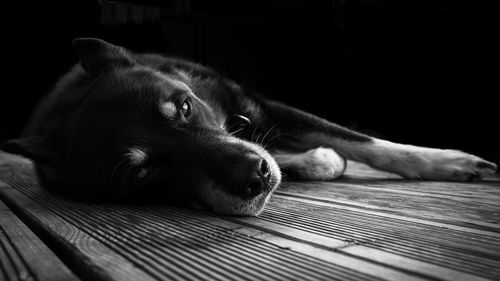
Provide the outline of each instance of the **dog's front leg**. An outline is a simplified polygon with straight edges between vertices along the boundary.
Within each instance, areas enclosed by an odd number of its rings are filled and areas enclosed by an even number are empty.
[[[313,115],[274,101],[266,101],[266,114],[268,119],[279,124],[278,131],[280,135],[273,148],[303,152],[320,147],[330,148],[345,158],[365,163],[375,168],[390,172],[396,173],[406,178],[432,180],[459,181],[466,181],[482,179],[489,174],[495,173],[497,168],[495,164],[470,154],[455,150],[430,148],[394,143],[389,141],[377,139],[345,128]],[[279,164],[281,159],[277,159]]]

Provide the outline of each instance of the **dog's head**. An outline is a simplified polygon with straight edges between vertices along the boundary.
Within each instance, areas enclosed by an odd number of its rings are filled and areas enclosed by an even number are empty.
[[[224,127],[224,117],[198,96],[196,91],[201,89],[186,74],[173,71],[169,73],[161,72],[140,62],[124,49],[97,39],[76,39],[73,44],[81,60],[81,71],[88,81],[75,90],[83,93],[72,111],[50,135],[9,141],[3,145],[2,149],[27,156],[35,160],[42,178],[49,184],[59,184],[85,196],[111,198],[153,198],[157,201],[194,206],[220,213],[243,215],[256,215],[262,210],[271,193],[280,182],[280,171],[275,161],[262,147],[235,137],[228,133]],[[59,101],[59,106],[63,107],[64,101]]]

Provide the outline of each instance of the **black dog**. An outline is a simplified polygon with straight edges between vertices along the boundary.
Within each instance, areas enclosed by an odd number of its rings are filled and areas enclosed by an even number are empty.
[[[288,176],[303,179],[330,180],[342,175],[345,168],[345,158],[366,163],[376,168],[396,173],[410,179],[465,181],[479,179],[496,171],[496,165],[472,155],[458,151],[427,148],[398,144],[373,138],[347,129],[305,112],[265,98],[246,89],[206,67],[188,61],[151,54],[134,54],[98,39],[76,39],[73,43],[82,61],[60,80],[55,89],[39,106],[27,128],[26,138],[8,141],[2,146],[4,150],[24,155],[34,160],[37,165],[39,176],[47,187],[54,187],[87,197],[107,199],[153,197],[166,202],[201,208],[220,213],[246,215],[256,215],[261,211],[273,190],[281,183],[280,167]],[[263,146],[277,154],[274,158]]]

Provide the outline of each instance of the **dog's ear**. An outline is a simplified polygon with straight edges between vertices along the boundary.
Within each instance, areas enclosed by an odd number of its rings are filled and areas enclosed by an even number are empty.
[[[100,39],[92,38],[78,38],[73,41],[73,45],[80,58],[81,64],[87,73],[95,76],[101,73],[108,71],[114,67],[121,66],[131,66],[135,64],[134,60],[130,56],[124,48],[113,45]]]
[[[36,161],[48,163],[54,161],[56,156],[56,152],[49,147],[51,147],[46,137],[36,136],[10,140],[4,143],[0,147],[0,149],[4,151],[9,153],[21,155]]]

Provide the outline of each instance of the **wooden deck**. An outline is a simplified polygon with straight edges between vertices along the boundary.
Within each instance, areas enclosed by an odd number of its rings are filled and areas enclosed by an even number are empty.
[[[0,152],[0,280],[395,280],[500,280],[500,180],[494,178],[478,183],[412,182],[399,179],[393,175],[377,172],[359,164],[350,163],[346,178],[335,182],[286,182],[273,196],[265,211],[258,217],[229,217],[166,206],[96,205],[71,202],[41,189],[33,175],[31,161]]]

